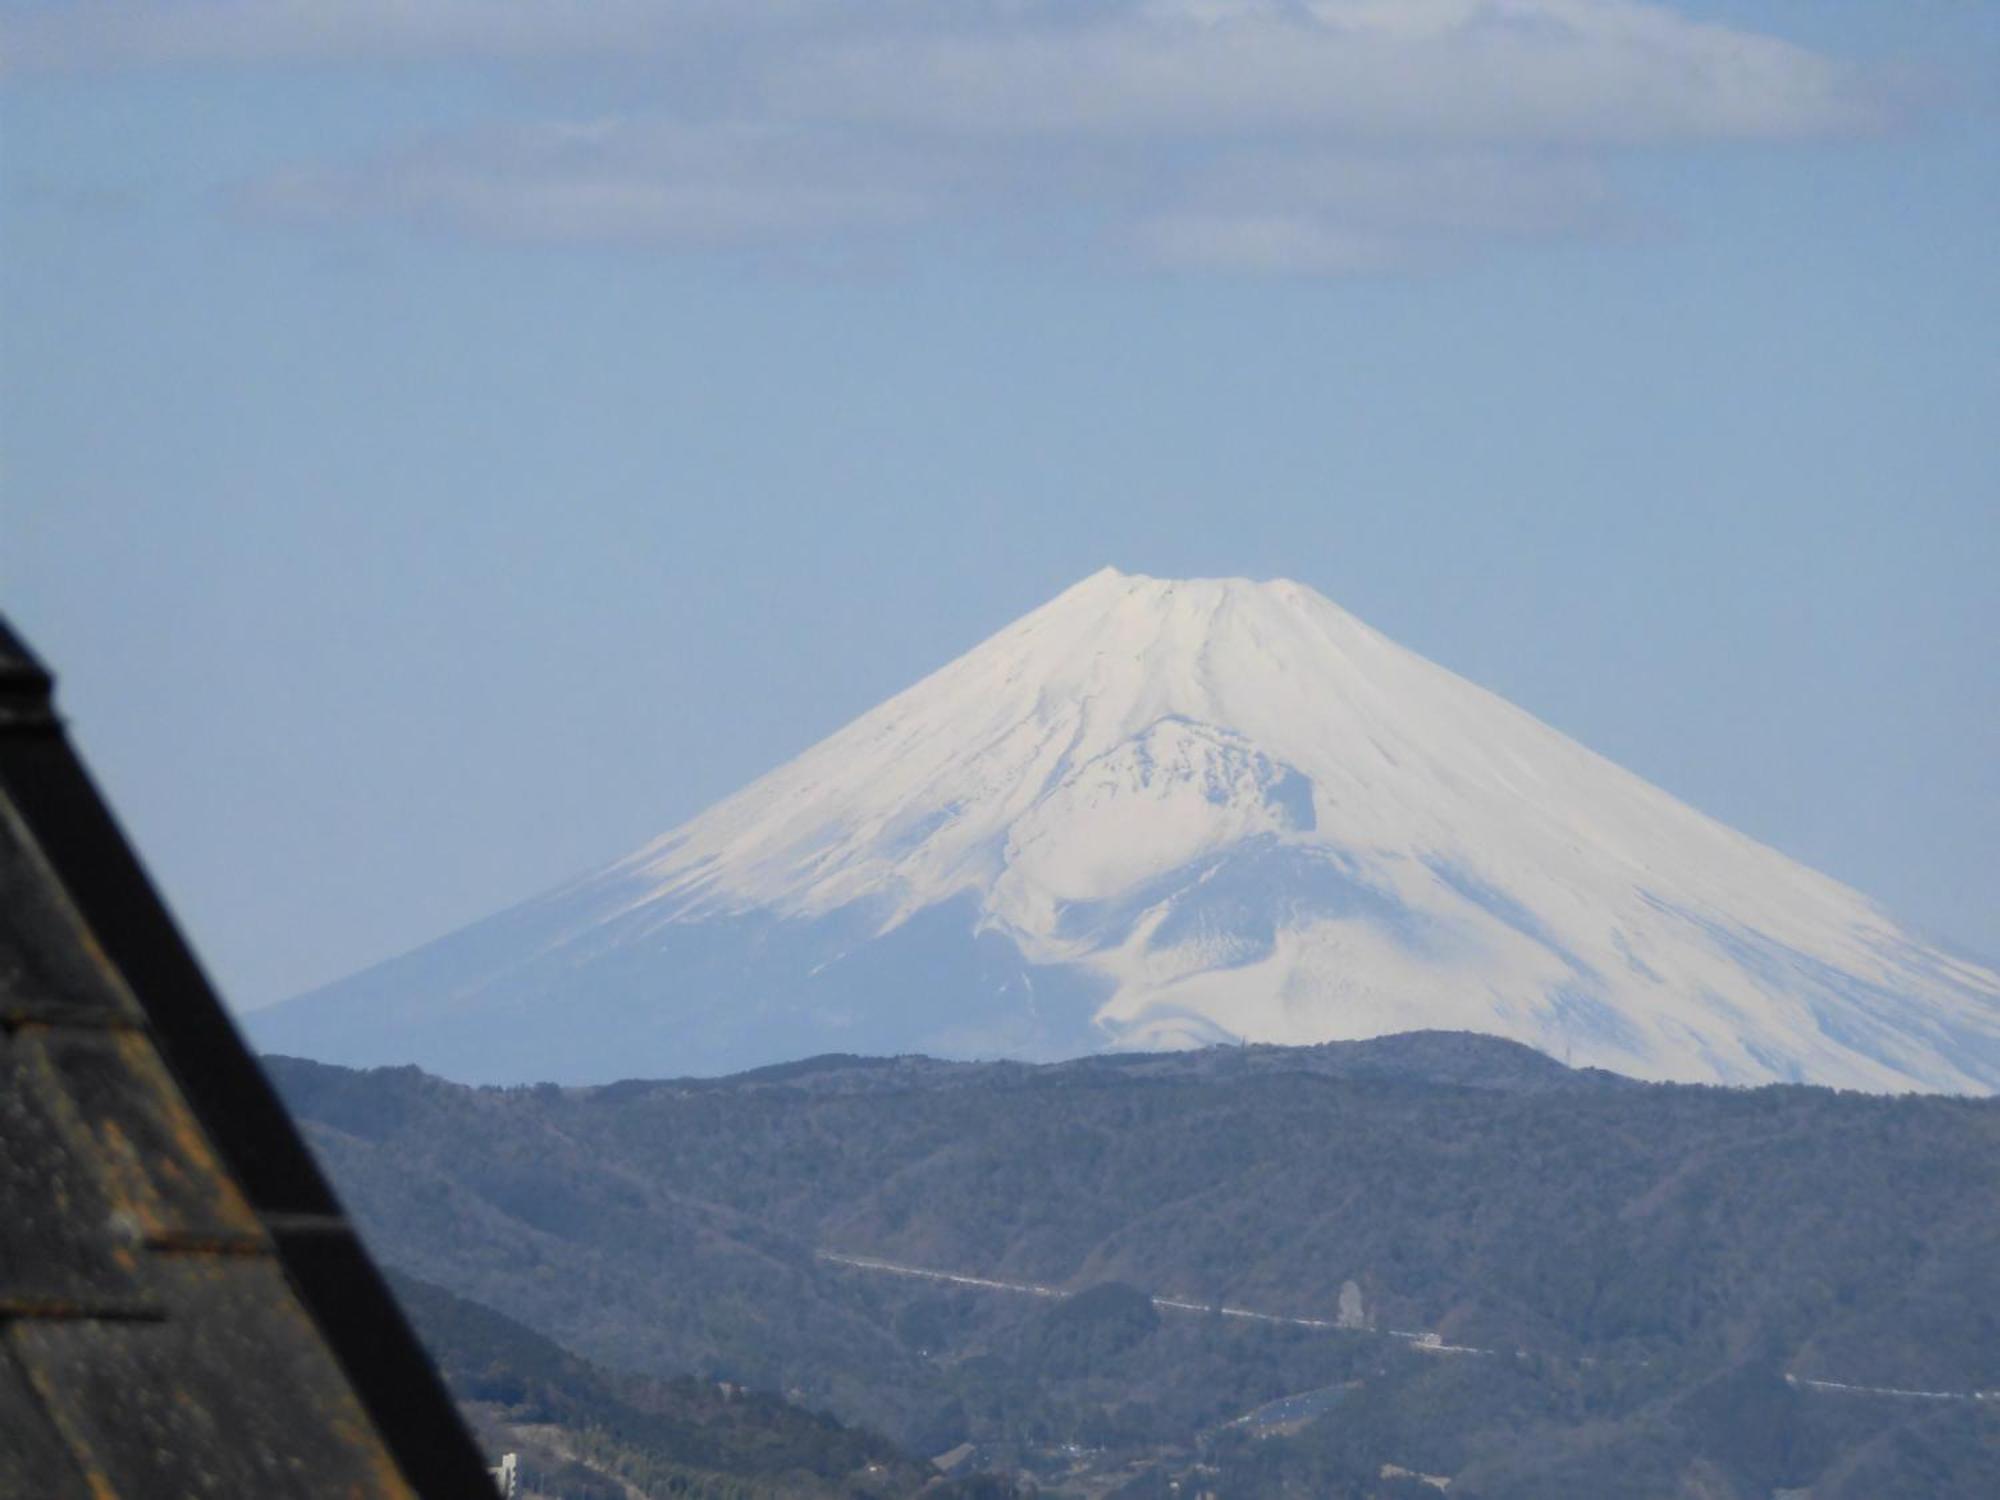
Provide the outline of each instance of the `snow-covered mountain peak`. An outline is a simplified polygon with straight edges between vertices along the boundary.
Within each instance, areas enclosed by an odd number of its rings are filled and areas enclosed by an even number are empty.
[[[580,987],[669,986],[648,1029],[694,1005],[677,1072],[826,1049],[1028,1054],[1235,1039],[1305,1043],[1435,1026],[1498,1033],[1571,1059],[1649,1077],[1739,1081],[1793,1078],[1880,1088],[2000,1088],[2000,977],[1921,945],[1863,897],[1692,810],[1490,693],[1396,645],[1309,587],[1289,580],[1161,579],[1103,568],[786,764],[614,866],[510,915],[521,952],[484,957],[458,982],[456,1005],[490,994],[588,1008]],[[686,1044],[762,1014],[770,1043]],[[685,995],[687,954],[722,966]],[[394,990],[394,965],[358,980]]]

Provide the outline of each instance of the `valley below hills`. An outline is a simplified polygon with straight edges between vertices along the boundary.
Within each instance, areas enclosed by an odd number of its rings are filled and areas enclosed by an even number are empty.
[[[456,1383],[528,1359],[536,1381],[485,1385],[554,1441],[625,1459],[625,1494],[1009,1493],[1090,1496],[1570,1496],[1846,1500],[1993,1494],[2000,1466],[2000,1100],[1635,1083],[1489,1037],[1430,1031],[1362,1042],[1113,1054],[1048,1065],[830,1056],[729,1076],[579,1086],[461,1086],[405,1066],[365,1071],[275,1056],[266,1065],[378,1255],[399,1273],[436,1348],[442,1322],[486,1352],[441,1358]],[[772,1402],[710,1442],[708,1477],[670,1476],[631,1457],[721,1383]]]

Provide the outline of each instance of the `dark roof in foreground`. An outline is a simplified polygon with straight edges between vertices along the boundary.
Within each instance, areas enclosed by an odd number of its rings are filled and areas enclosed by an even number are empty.
[[[53,711],[51,678],[0,620],[0,1496],[131,1500],[155,1497],[493,1496],[482,1460],[424,1352],[72,750]]]

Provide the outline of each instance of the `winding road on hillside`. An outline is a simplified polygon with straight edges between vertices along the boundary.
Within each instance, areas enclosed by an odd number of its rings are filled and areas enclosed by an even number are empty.
[[[1448,1344],[1435,1332],[1372,1328],[1338,1321],[1279,1314],[1170,1296],[1150,1295],[1151,1304],[1162,1310],[1225,1317],[1332,1332],[1373,1334],[1403,1341],[1418,1351],[1443,1355],[1499,1356],[1501,1350]],[[1057,1287],[957,1273],[822,1249],[814,1252],[818,1260],[850,1269],[1053,1300],[1063,1300],[1075,1294]],[[1784,1378],[1792,1388],[1819,1392],[1931,1401],[2000,1403],[2000,1390],[1936,1391],[1806,1378],[1787,1372]],[[1534,1351],[1512,1350],[1514,1358],[1530,1358]]]

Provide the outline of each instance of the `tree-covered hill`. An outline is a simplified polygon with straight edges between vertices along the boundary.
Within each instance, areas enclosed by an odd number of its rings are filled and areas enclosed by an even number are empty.
[[[1455,1496],[1985,1494],[2000,1475],[2000,1404],[1832,1392],[1803,1380],[1965,1394],[2000,1382],[2000,1102],[1646,1085],[1574,1072],[1510,1044],[1441,1034],[1310,1049],[1253,1048],[1034,1067],[832,1057],[729,1079],[632,1082],[594,1089],[467,1089],[406,1069],[360,1073],[278,1058],[269,1065],[374,1243],[389,1263],[479,1300],[614,1368],[740,1381],[881,1429],[922,1455],[973,1442],[985,1462],[1022,1465],[1081,1493],[1207,1478],[1227,1494],[1372,1495],[1451,1477]],[[817,1258],[818,1250],[1090,1295],[1066,1301],[883,1274]],[[1300,1392],[1332,1392],[1309,1420],[1268,1429],[1234,1419]],[[1151,1296],[1359,1326],[1317,1329],[1153,1307]],[[1426,1353],[1390,1330],[1494,1353]]]
[[[885,1440],[767,1394],[693,1376],[647,1377],[613,1372],[571,1353],[511,1318],[414,1277],[392,1273],[393,1287],[458,1399],[499,1448],[526,1449],[528,1479],[536,1492],[569,1500],[624,1500],[630,1491],[738,1500],[784,1497],[868,1500],[943,1493],[932,1466],[910,1458]]]

